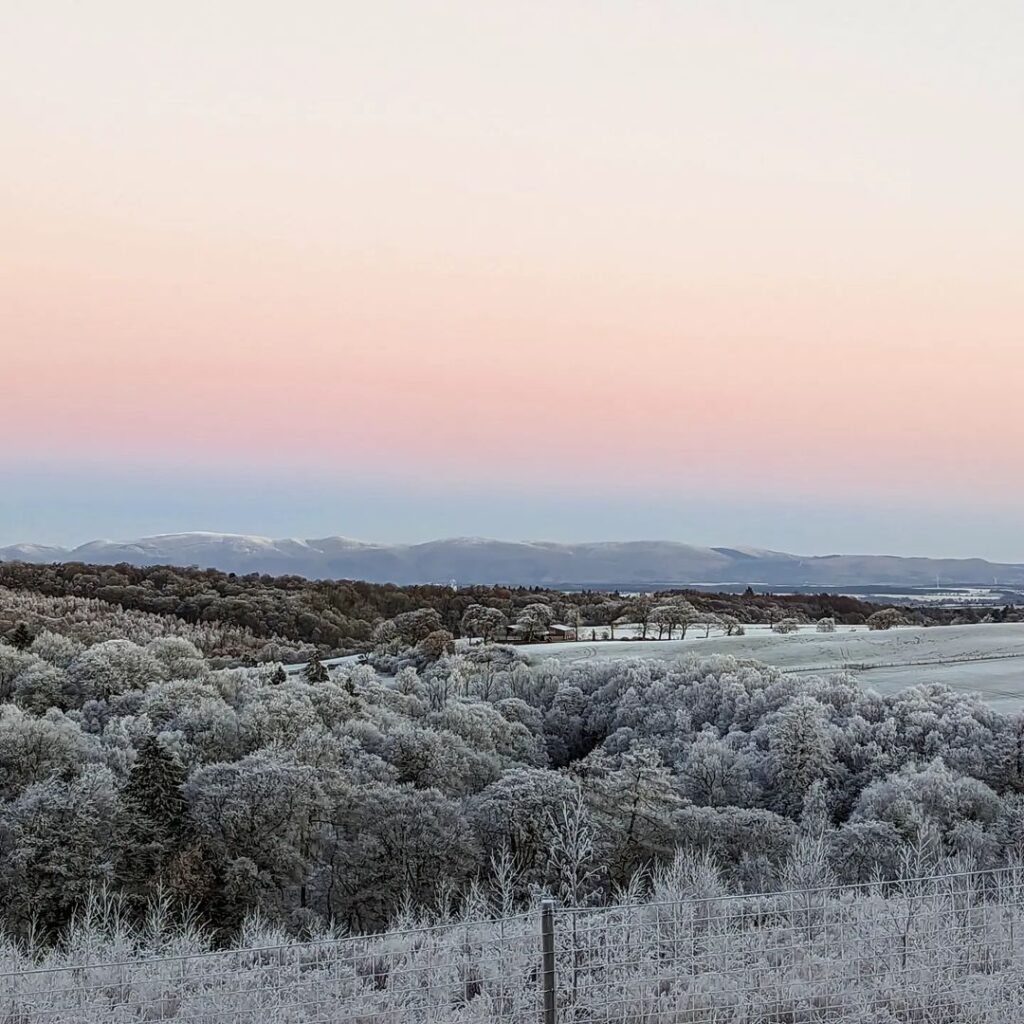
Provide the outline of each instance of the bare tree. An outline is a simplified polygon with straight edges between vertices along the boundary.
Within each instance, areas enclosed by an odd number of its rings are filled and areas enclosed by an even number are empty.
[[[640,638],[646,641],[655,605],[654,599],[648,594],[640,594],[631,601],[629,607],[629,613],[635,622],[640,626],[641,632]]]
[[[590,616],[597,624],[609,627],[611,638],[615,640],[615,626],[623,621],[624,603],[614,599],[608,599],[590,608]]]

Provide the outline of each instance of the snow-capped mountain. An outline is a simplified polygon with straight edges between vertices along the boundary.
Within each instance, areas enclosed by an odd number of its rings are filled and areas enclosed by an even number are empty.
[[[240,573],[293,574],[313,578],[354,579],[405,584],[430,582],[503,583],[514,585],[571,585],[618,586],[664,584],[761,584],[773,586],[809,586],[934,585],[938,577],[944,585],[991,585],[996,578],[1003,585],[1024,586],[1024,565],[992,563],[981,559],[939,559],[870,555],[802,556],[749,547],[702,547],[667,541],[606,542],[573,544],[503,541],[480,538],[456,538],[409,545],[372,543],[337,536],[318,539],[274,539],[256,536],[198,532],[155,536],[124,542],[97,540],[70,549],[26,543],[0,549],[0,560],[40,563],[71,561],[99,564],[193,565]]]

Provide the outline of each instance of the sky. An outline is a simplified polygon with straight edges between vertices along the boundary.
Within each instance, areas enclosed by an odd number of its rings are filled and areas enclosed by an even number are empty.
[[[649,538],[768,546],[805,553],[872,551],[1024,560],[1021,388],[1024,383],[1024,6],[1014,2],[756,0],[589,2],[165,2],[16,0],[5,7],[0,43],[0,122],[7,156],[0,164],[0,541],[67,543],[194,529],[402,541],[460,534],[562,540]]]

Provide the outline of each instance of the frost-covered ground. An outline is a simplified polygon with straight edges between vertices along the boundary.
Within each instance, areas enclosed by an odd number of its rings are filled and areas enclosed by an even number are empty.
[[[989,703],[1007,713],[1024,708],[1024,622],[940,627],[910,627],[881,632],[840,626],[834,634],[819,634],[812,625],[790,635],[773,634],[767,626],[748,626],[745,637],[726,637],[720,634],[703,639],[703,628],[692,629],[685,640],[662,641],[648,640],[582,641],[578,643],[525,645],[520,648],[534,660],[550,657],[570,661],[600,658],[645,658],[672,659],[684,654],[730,654],[739,658],[756,660],[793,672],[850,671],[864,684],[882,692],[893,692],[922,683],[941,683],[959,691],[981,693]]]
[[[1024,883],[1019,866],[992,872],[952,872],[937,877],[756,895],[729,895],[715,880],[713,868],[685,859],[663,877],[649,902],[553,911],[551,994],[558,1021],[582,1024],[1018,1024],[1024,1012],[1024,966],[1019,938],[1024,922]],[[300,943],[266,929],[248,936],[256,948],[214,951],[184,937],[166,936],[160,949],[147,946],[130,933],[107,934],[80,927],[71,943],[30,956],[13,944],[0,944],[0,1021],[21,1024],[133,1024],[144,1021],[213,1024],[532,1024],[541,1020],[541,921],[536,909],[495,920],[417,924],[376,935],[343,937]]]

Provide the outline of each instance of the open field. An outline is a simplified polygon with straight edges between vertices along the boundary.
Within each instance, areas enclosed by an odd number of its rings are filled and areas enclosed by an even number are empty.
[[[920,683],[942,683],[962,692],[980,692],[990,704],[1007,713],[1024,708],[1024,623],[937,627],[911,627],[879,632],[840,626],[835,634],[818,634],[812,626],[790,635],[773,634],[767,627],[748,627],[747,635],[740,637],[713,635],[705,640],[697,629],[682,641],[625,640],[526,645],[520,648],[534,660],[550,657],[570,661],[610,658],[673,658],[686,654],[729,654],[739,658],[759,661],[793,672],[817,672],[850,671],[860,682],[882,692],[895,692]]]

